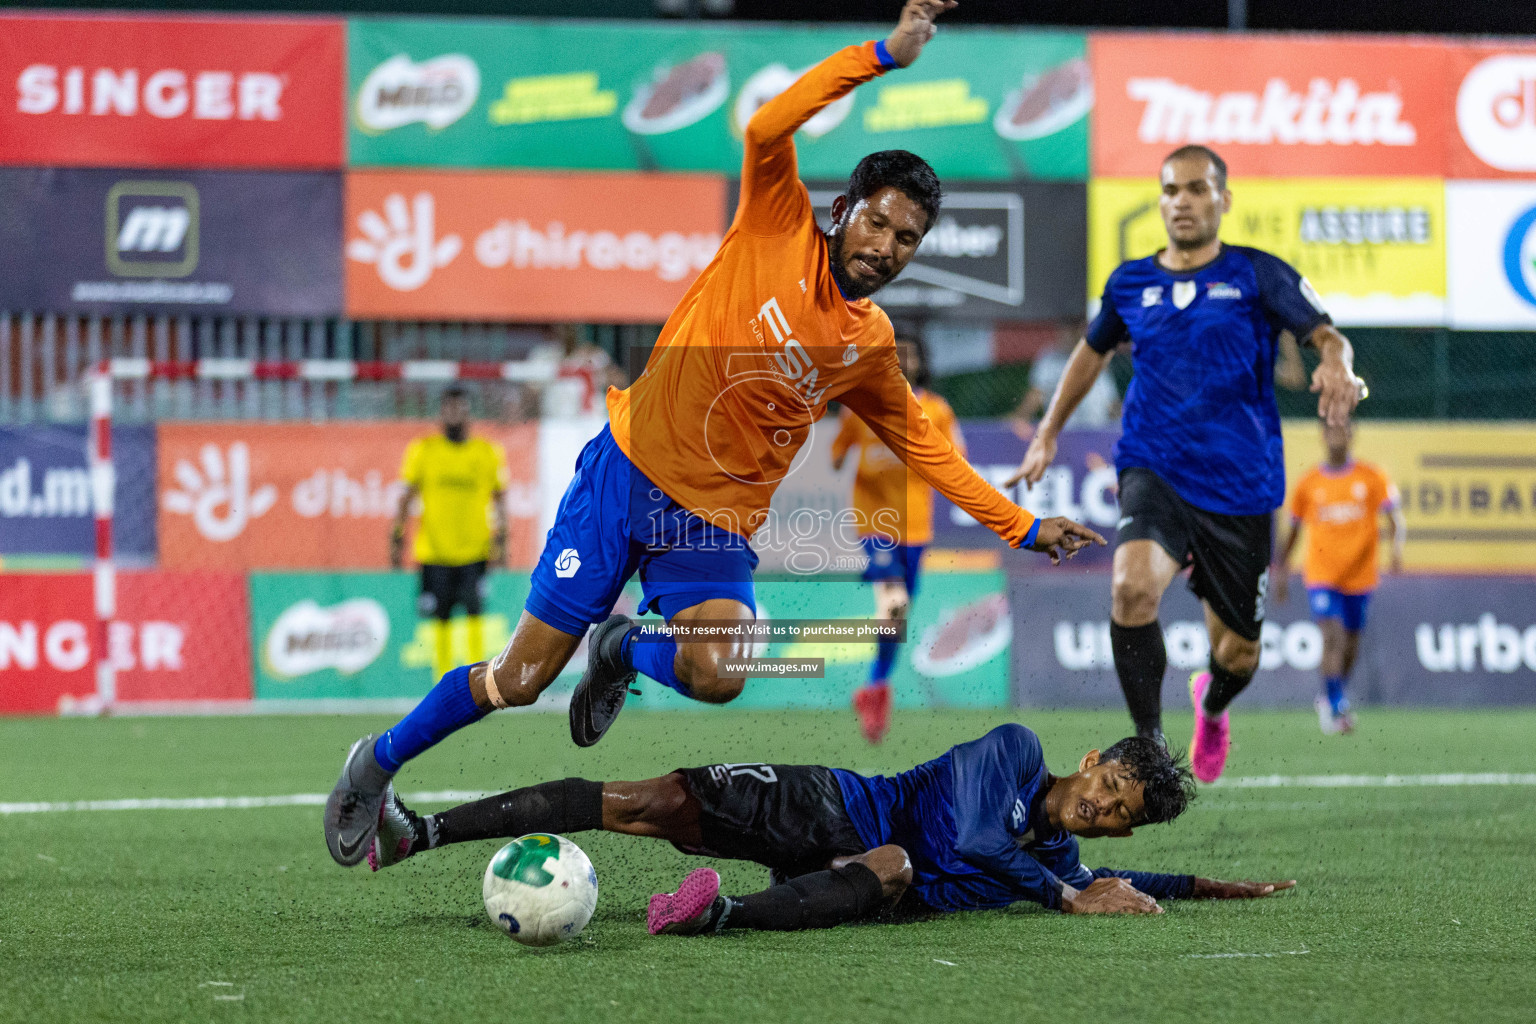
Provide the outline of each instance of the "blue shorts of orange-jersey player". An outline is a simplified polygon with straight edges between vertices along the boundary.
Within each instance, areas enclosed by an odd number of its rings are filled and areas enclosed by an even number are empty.
[[[1372,593],[1347,594],[1333,589],[1318,587],[1308,587],[1310,609],[1314,620],[1337,619],[1348,633],[1358,633],[1363,630]]]
[[[606,426],[580,453],[572,480],[560,504],[532,578],[526,609],[543,622],[577,637],[610,614],[628,580],[639,572],[643,595],[640,614],[654,609],[669,620],[679,611],[716,598],[730,598],[756,610],[753,576],[759,558],[744,536],[709,523],[679,506],[629,461]]]
[[[869,560],[862,574],[862,581],[870,583],[900,580],[904,582],[909,600],[914,597],[918,589],[919,569],[925,545],[902,545],[889,538],[878,536],[863,536],[860,544]]]

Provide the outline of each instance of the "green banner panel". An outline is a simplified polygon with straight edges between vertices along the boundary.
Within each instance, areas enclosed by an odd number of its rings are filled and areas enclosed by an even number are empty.
[[[844,46],[883,36],[889,27],[807,28],[497,20],[357,19],[350,20],[348,118],[352,167],[413,166],[627,169],[737,173],[742,157],[742,126],[756,107],[788,86],[799,73]],[[916,64],[866,84],[813,119],[797,136],[802,177],[845,178],[860,158],[876,149],[911,149],[930,161],[942,178],[1086,180],[1088,116],[1093,96],[1082,33],[946,29]]]
[[[252,573],[250,578],[256,699],[367,699],[420,697],[431,687],[432,639],[429,622],[416,617],[417,576],[409,573]],[[1002,573],[928,573],[912,609],[908,637],[892,679],[898,707],[1005,707],[1008,703],[1012,625]],[[751,679],[735,706],[747,708],[837,708],[847,706],[854,688],[866,682],[874,647],[866,643],[774,643],[755,653],[761,657],[826,659],[824,679]],[[759,616],[775,619],[851,619],[873,615],[873,593],[867,585],[854,581],[784,579],[758,581]],[[526,573],[495,573],[490,578],[490,593],[482,623],[484,651],[469,652],[463,617],[453,620],[453,643],[459,661],[484,659],[504,646],[529,591]],[[655,709],[697,709],[705,707],[642,677],[634,706]],[[585,663],[584,647],[543,698],[551,702],[567,700]],[[641,599],[638,585],[631,583],[619,601],[618,611],[633,614]]]

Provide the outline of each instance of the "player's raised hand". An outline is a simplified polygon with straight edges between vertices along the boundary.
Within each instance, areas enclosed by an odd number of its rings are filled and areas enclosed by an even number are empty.
[[[1237,881],[1225,881],[1196,877],[1192,896],[1196,898],[1213,899],[1234,899],[1261,898],[1296,886],[1296,880],[1273,882]]]
[[[1140,914],[1162,914],[1163,910],[1153,897],[1136,889],[1127,879],[1115,877],[1097,879],[1086,887],[1070,896],[1063,896],[1062,911],[1071,914],[1110,914],[1117,913]]]
[[[1033,487],[1042,477],[1045,470],[1054,459],[1057,451],[1057,442],[1055,437],[1042,430],[1038,430],[1028,446],[1025,456],[1017,470],[1004,482],[1004,486],[1013,486],[1022,479],[1028,487]]]
[[[1064,517],[1052,517],[1041,521],[1032,550],[1048,553],[1053,564],[1060,564],[1064,557],[1069,560],[1080,550],[1092,544],[1103,546],[1107,543],[1102,536],[1090,529]]]
[[[922,49],[933,37],[936,31],[935,21],[939,15],[958,6],[957,0],[907,0],[896,28],[886,40],[886,47],[892,58],[900,67],[907,67],[917,59]]]

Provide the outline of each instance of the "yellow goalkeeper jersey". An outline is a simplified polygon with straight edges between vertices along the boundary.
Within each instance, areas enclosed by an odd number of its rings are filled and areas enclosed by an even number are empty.
[[[420,564],[458,566],[485,560],[490,554],[492,539],[492,496],[507,489],[509,479],[502,447],[474,436],[462,442],[453,442],[440,433],[412,441],[406,449],[401,470],[401,481],[419,491],[421,504],[420,520],[414,544],[414,556]]]

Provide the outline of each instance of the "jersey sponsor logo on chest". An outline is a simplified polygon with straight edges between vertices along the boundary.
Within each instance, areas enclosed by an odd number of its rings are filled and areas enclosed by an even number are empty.
[[[791,383],[791,387],[812,407],[820,403],[828,384],[820,381],[821,371],[815,366],[810,354],[794,333],[776,297],[770,297],[759,310],[758,323],[766,323],[778,347],[775,351],[763,337],[764,345],[768,347],[782,377]],[[844,366],[851,365],[858,357],[856,346],[850,345],[841,356]]]
[[[1170,291],[1170,296],[1175,307],[1181,310],[1188,307],[1198,295],[1198,283],[1192,280],[1174,281]],[[1206,282],[1206,299],[1211,300],[1228,300],[1241,299],[1243,294],[1238,286],[1224,282]],[[1162,286],[1150,286],[1142,289],[1141,305],[1144,309],[1162,305],[1164,289]]]

